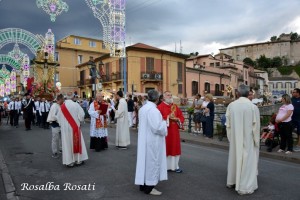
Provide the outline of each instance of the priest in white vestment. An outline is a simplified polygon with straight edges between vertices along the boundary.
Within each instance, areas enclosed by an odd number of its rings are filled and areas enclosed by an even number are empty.
[[[116,140],[115,144],[117,148],[122,149],[127,149],[127,146],[130,145],[130,136],[129,129],[128,110],[127,103],[125,99],[124,97],[123,99],[123,93],[122,91],[118,91],[116,94],[116,97],[119,101],[117,109],[116,109],[112,106],[111,108],[114,110],[115,114],[115,119],[117,119],[116,132]]]
[[[165,138],[167,135],[167,122],[163,119],[161,114],[156,105],[159,99],[159,93],[155,90],[150,90],[148,93],[148,100],[146,104],[140,108],[139,113],[139,129],[138,133],[137,156],[136,173],[135,180],[135,184],[140,186],[140,190],[147,194],[156,195],[161,195],[161,192],[160,192],[154,188],[157,185],[158,181],[167,180],[167,170],[166,149]]]
[[[85,143],[80,128],[80,122],[83,122],[85,113],[79,104],[74,102],[71,100],[73,96],[72,93],[68,93],[65,101],[63,95],[58,95],[57,102],[61,105],[61,109],[58,113],[57,120],[60,125],[61,129],[62,150],[62,154],[63,164],[69,167],[73,167],[75,165],[80,165],[84,163],[83,161],[88,159]],[[75,127],[78,129],[76,130],[73,128]]]
[[[100,152],[98,151],[106,149],[108,148],[107,139],[108,134],[107,125],[108,113],[108,109],[105,111],[101,110],[101,105],[103,105],[108,108],[108,105],[103,99],[104,95],[103,93],[97,93],[96,96],[96,100],[94,101],[90,104],[88,112],[91,118],[90,129],[90,149],[95,149],[95,151]]]
[[[259,154],[258,154],[260,138],[260,116],[258,108],[247,98],[249,93],[249,86],[244,85],[240,85],[238,89],[239,99],[238,99],[231,103],[229,105],[226,112],[226,120],[227,136],[230,143],[229,152],[228,166],[227,183],[227,187],[234,188],[240,195],[249,194],[253,193],[258,187],[257,179],[258,163]]]

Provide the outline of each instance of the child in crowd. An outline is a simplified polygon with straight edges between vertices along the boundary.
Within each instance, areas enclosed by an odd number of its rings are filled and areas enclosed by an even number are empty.
[[[271,123],[270,121],[268,126],[263,128],[263,132],[261,136],[261,141],[264,142],[269,138],[272,139],[273,137],[274,132],[275,128],[275,126],[276,125],[272,124],[272,121]]]

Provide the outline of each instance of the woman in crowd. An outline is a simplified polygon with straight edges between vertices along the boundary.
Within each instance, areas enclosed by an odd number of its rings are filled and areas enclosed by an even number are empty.
[[[278,125],[279,133],[281,138],[279,153],[283,152],[287,154],[291,154],[293,150],[293,140],[292,136],[293,126],[291,121],[291,117],[293,113],[294,107],[291,102],[291,98],[288,94],[284,94],[282,97],[282,101],[283,105],[280,107],[275,121]],[[286,147],[287,145],[287,151],[285,152]]]
[[[213,130],[214,112],[214,107],[213,96],[210,94],[206,94],[205,97],[205,102],[203,102],[203,114],[206,118],[204,122],[202,122],[203,135],[208,138],[211,139],[213,138]]]

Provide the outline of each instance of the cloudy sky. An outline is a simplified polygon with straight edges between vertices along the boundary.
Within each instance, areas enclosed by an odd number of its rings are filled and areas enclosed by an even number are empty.
[[[171,51],[175,51],[175,45],[179,53],[179,45],[181,40],[182,49],[182,53],[198,52],[201,54],[218,53],[219,49],[235,45],[256,42],[268,41],[271,36],[283,33],[290,33],[291,31],[300,33],[300,0],[242,0],[127,0],[126,7],[126,25],[127,37],[126,41],[127,45],[134,44],[139,42],[167,50]],[[85,0],[64,0],[69,6],[69,11],[58,16],[55,23],[50,21],[50,17],[41,9],[37,8],[36,4],[36,0],[0,0],[0,29],[9,28],[21,28],[26,30],[35,34],[45,34],[48,28],[52,29],[58,40],[70,34],[102,39],[102,28],[100,22],[94,17],[90,8],[86,5]],[[0,53],[5,53],[6,49],[12,49],[12,46],[5,46]]]

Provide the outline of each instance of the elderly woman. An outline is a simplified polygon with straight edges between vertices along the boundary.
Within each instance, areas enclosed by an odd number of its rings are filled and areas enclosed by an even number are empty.
[[[293,140],[292,136],[293,126],[291,121],[291,117],[293,113],[294,107],[291,102],[291,98],[288,94],[284,94],[282,97],[282,101],[283,105],[280,107],[277,115],[275,121],[278,125],[279,132],[281,139],[280,145],[280,149],[277,151],[280,153],[285,151],[287,145],[287,150],[285,153],[287,154],[291,154],[293,150]]]
[[[214,138],[213,137],[213,130],[214,112],[214,107],[213,96],[210,94],[206,94],[205,97],[205,102],[203,104],[202,108],[204,109],[203,113],[206,117],[206,119],[203,123],[202,121],[203,135],[206,137],[210,139]]]

